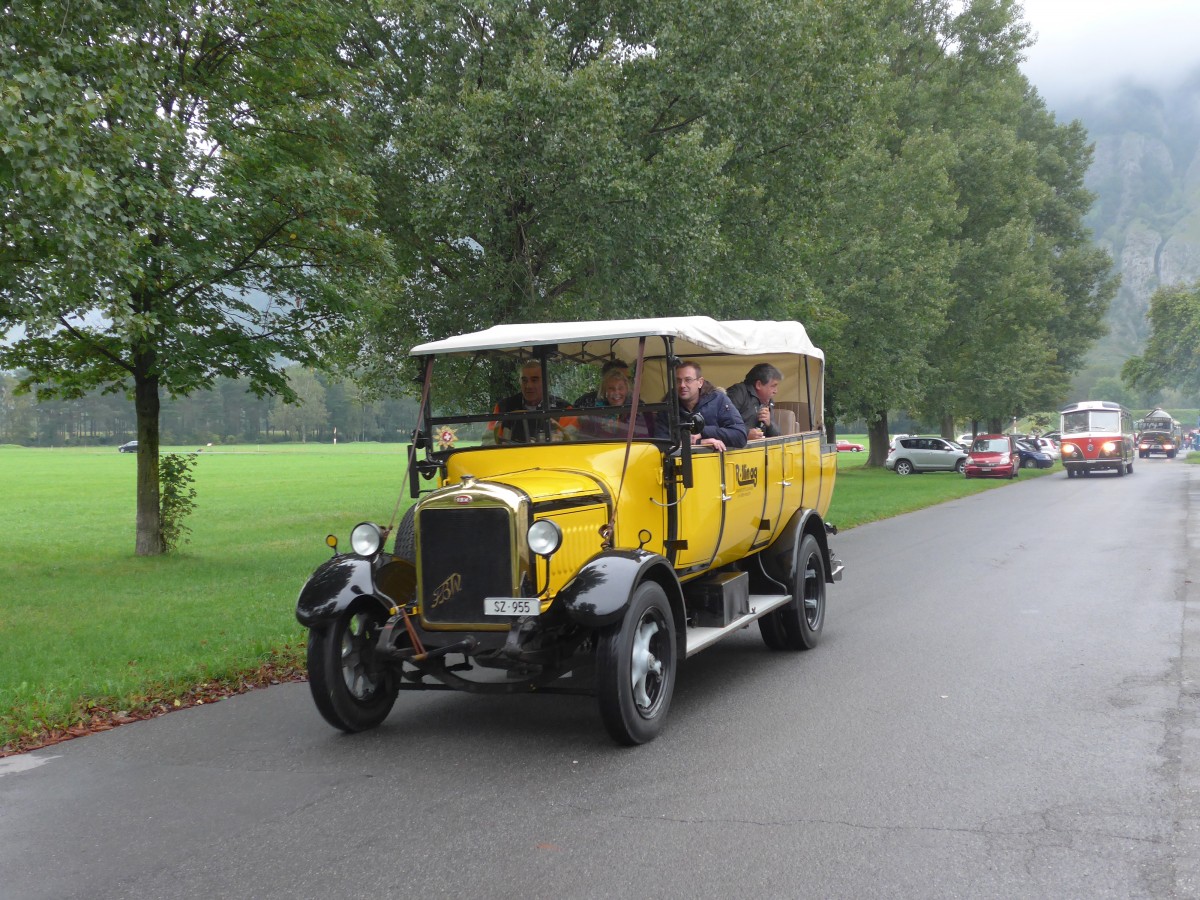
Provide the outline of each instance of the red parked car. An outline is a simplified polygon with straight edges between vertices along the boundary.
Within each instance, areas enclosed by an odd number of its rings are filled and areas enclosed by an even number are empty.
[[[1020,460],[1015,438],[1009,435],[998,434],[977,435],[970,449],[964,470],[965,477],[987,477],[1016,478],[1020,470]]]
[[[843,439],[838,439],[836,443],[837,450],[840,452],[849,451],[858,452],[862,452],[864,449],[861,444],[853,443]]]

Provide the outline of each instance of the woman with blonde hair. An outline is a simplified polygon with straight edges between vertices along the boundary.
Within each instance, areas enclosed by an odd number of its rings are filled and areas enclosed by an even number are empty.
[[[624,411],[617,415],[596,415],[584,417],[580,422],[583,432],[593,436],[615,436],[627,434],[629,429],[629,405],[631,400],[632,390],[628,374],[624,369],[614,368],[603,374],[597,391],[595,405],[599,407],[625,407]],[[640,415],[634,430],[634,437],[647,437],[651,433],[648,424]]]

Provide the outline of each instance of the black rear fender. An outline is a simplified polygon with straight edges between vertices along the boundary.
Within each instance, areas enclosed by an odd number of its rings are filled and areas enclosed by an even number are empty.
[[[832,572],[833,567],[828,544],[828,536],[821,518],[814,509],[801,509],[796,511],[772,544],[758,556],[765,573],[778,584],[790,590],[793,583],[793,566],[798,553],[800,544],[806,534],[812,534],[816,539],[826,562],[826,582],[833,583]],[[772,586],[756,583],[760,576],[751,569],[751,588],[756,592],[771,592]]]

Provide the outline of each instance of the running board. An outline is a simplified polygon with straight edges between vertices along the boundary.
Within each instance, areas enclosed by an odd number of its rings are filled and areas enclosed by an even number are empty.
[[[690,657],[734,631],[746,627],[759,618],[792,601],[792,596],[788,594],[773,594],[755,595],[751,594],[748,598],[750,612],[740,617],[723,627],[688,627],[686,635],[686,657]]]

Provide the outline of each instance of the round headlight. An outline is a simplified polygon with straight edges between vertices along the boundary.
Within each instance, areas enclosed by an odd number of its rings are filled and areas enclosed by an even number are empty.
[[[530,548],[534,553],[547,558],[558,550],[562,542],[562,532],[560,527],[554,522],[547,520],[539,520],[531,525],[527,534],[527,540]]]
[[[350,541],[353,551],[360,556],[369,557],[375,555],[383,545],[383,532],[379,526],[370,522],[364,522],[355,526],[351,534]]]

